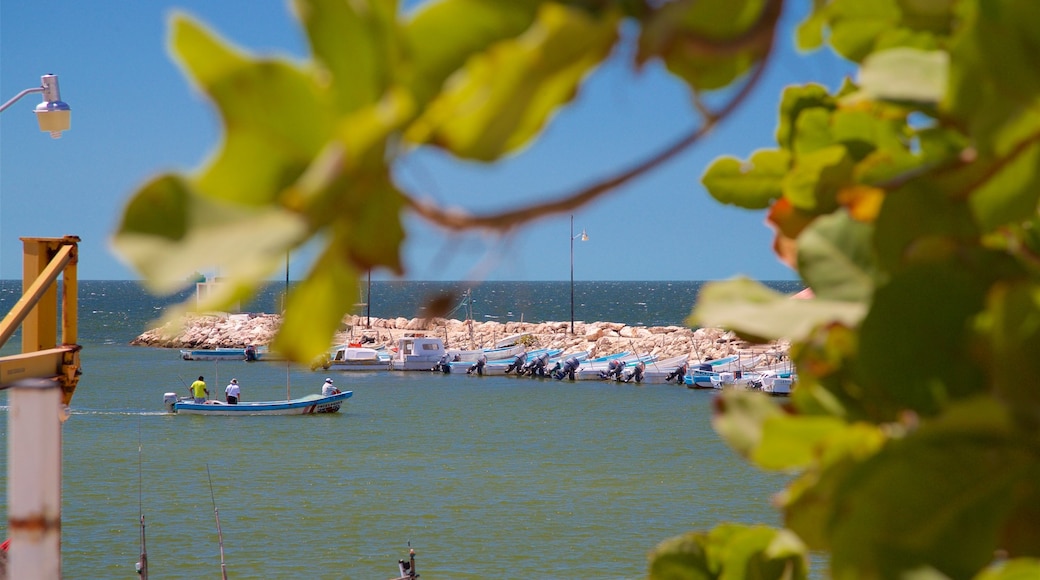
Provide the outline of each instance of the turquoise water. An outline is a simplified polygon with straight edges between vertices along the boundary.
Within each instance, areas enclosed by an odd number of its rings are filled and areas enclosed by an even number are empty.
[[[396,559],[406,556],[409,541],[418,553],[418,569],[424,579],[509,578],[645,578],[647,553],[660,540],[694,529],[707,529],[722,521],[779,524],[768,497],[781,488],[784,478],[751,470],[719,441],[709,425],[713,394],[672,385],[573,384],[506,377],[474,377],[420,373],[336,374],[337,384],[355,391],[339,414],[307,417],[198,417],[165,415],[161,395],[168,390],[186,394],[186,384],[201,373],[215,393],[232,377],[239,378],[245,400],[285,398],[287,382],[293,397],[317,391],[325,375],[276,363],[189,362],[180,360],[175,351],[124,346],[161,306],[142,298],[135,303],[117,283],[99,283],[92,296],[82,293],[83,375],[64,428],[63,569],[65,578],[130,578],[139,552],[139,512],[145,513],[151,575],[164,578],[220,577],[220,561],[207,469],[209,465],[230,577],[386,579],[397,575]],[[6,439],[6,413],[0,413],[0,435]]]

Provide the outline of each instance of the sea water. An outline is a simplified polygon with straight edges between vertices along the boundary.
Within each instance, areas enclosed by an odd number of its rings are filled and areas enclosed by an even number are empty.
[[[171,301],[191,297],[154,298],[131,282],[81,281],[79,310],[83,373],[63,433],[62,557],[64,578],[130,578],[140,551],[140,516],[144,514],[150,573],[161,578],[217,577],[221,566],[216,520],[218,514],[229,577],[386,579],[397,575],[397,558],[406,558],[409,545],[417,551],[417,569],[425,579],[510,578],[645,578],[647,553],[661,540],[692,530],[706,530],[721,522],[780,524],[768,500],[782,487],[785,477],[753,470],[722,443],[710,427],[713,393],[678,386],[556,382],[514,377],[476,377],[417,372],[331,373],[338,387],[355,392],[338,414],[300,417],[207,417],[167,415],[162,408],[163,392],[187,393],[187,384],[203,375],[213,395],[237,377],[245,400],[275,400],[318,392],[327,372],[278,363],[182,361],[175,350],[127,346]],[[372,317],[416,316],[427,298],[452,289],[459,300],[469,289],[474,319],[568,320],[570,303],[568,282],[480,284],[372,283],[370,305]],[[576,318],[653,325],[680,324],[694,303],[699,282],[580,282],[575,285]],[[249,309],[277,311],[281,293],[273,283]],[[0,281],[0,307],[5,313],[21,291],[19,282]],[[6,412],[0,412],[0,436],[6,441]],[[797,283],[780,283],[779,291],[799,291]],[[6,478],[0,496],[6,512]]]

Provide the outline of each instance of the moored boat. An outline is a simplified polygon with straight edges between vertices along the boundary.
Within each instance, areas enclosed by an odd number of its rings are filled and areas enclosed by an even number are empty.
[[[391,354],[372,348],[350,345],[337,348],[330,359],[326,368],[330,370],[349,371],[374,371],[389,370],[391,366]]]
[[[180,355],[183,360],[190,361],[277,361],[285,359],[270,351],[266,346],[255,347],[250,345],[243,348],[184,349],[180,350]]]

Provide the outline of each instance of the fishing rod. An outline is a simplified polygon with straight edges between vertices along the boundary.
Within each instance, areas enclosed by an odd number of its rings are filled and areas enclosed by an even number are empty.
[[[219,512],[216,506],[209,466],[207,462],[206,466],[210,492],[211,492],[211,499],[213,504],[217,530],[218,536],[218,542],[221,564],[222,579],[227,580],[228,576],[227,575],[222,538],[222,534],[219,517]]]
[[[134,567],[143,580],[147,580],[148,576],[148,568],[145,535],[146,528],[145,523],[145,517],[143,514],[143,486],[142,463],[143,446],[142,442],[141,431],[140,416],[138,422],[139,448],[139,509],[140,531],[141,554],[139,560]]]

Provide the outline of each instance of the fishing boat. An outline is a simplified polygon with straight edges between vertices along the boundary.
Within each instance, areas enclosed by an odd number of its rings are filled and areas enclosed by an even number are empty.
[[[381,350],[353,345],[336,348],[334,354],[329,360],[327,369],[345,371],[374,371],[389,370],[391,366],[391,355]]]
[[[280,401],[242,402],[235,404],[228,404],[221,401],[211,400],[201,403],[196,403],[190,398],[179,398],[175,392],[164,393],[164,405],[169,413],[193,415],[236,416],[259,415],[306,415],[338,412],[344,401],[352,396],[352,391],[344,391],[337,394],[326,396],[311,394],[300,398]]]
[[[180,350],[180,355],[183,360],[190,361],[268,361],[283,360],[282,358],[268,350],[267,346],[247,346],[243,348],[223,348]]]
[[[391,358],[391,370],[404,371],[422,370],[429,371],[439,364],[446,361],[447,352],[444,346],[443,340],[437,337],[414,336],[399,338]]]
[[[633,367],[640,362],[649,363],[656,359],[653,355],[645,354],[641,355],[625,352],[617,354],[590,360],[584,362],[578,370],[575,375],[576,380],[603,380],[603,373],[607,372],[612,361],[619,360],[627,367]]]
[[[513,364],[517,355],[511,357],[506,359],[494,360],[489,358],[483,369],[482,373],[472,372],[468,372],[477,363],[468,361],[450,361],[448,364],[448,371],[452,374],[469,374],[473,376],[500,376],[506,374],[506,369]],[[551,358],[559,356],[563,349],[536,349],[523,353],[516,353],[523,355],[522,362],[525,362],[544,353],[548,353]]]
[[[641,382],[645,384],[664,384],[670,382],[676,382],[682,385],[686,373],[677,372],[687,363],[688,355],[681,355],[658,361],[646,362],[642,380]]]

